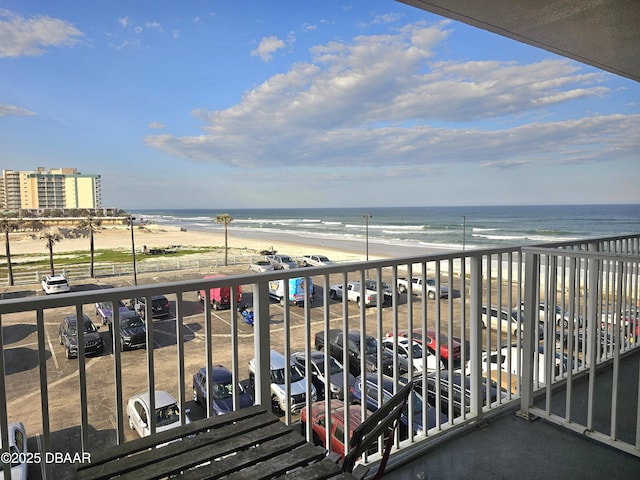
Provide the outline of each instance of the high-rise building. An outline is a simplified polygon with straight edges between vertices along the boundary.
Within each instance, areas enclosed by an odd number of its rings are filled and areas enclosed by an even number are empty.
[[[47,170],[43,167],[39,167],[34,171],[21,171],[3,170],[0,182],[0,207],[5,210],[38,209],[92,209],[101,208],[101,198],[100,175],[90,174],[82,174],[74,168],[60,168]]]

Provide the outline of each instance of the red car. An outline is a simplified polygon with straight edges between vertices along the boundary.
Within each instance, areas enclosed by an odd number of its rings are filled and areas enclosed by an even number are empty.
[[[326,445],[326,429],[327,421],[326,406],[324,401],[315,402],[311,406],[311,416],[314,444],[321,446],[340,455],[341,460],[345,456],[344,433],[344,429],[345,409],[348,408],[349,416],[349,421],[350,437],[352,437],[354,429],[362,423],[361,409],[360,405],[345,405],[342,401],[336,400],[331,401],[331,416],[330,449]],[[300,417],[303,435],[305,433],[308,414],[306,406],[301,410]]]
[[[431,329],[427,329],[427,335],[425,336],[422,329],[413,329],[411,337],[416,341],[427,346],[428,350],[435,354],[436,350],[439,348],[441,358],[446,367],[447,366],[451,357],[454,364],[460,364],[461,346],[460,342],[452,339],[453,354],[450,356],[449,347],[449,339],[445,334],[440,334],[438,339],[436,331]],[[409,337],[409,333],[406,331],[398,333],[399,336]],[[388,336],[392,336],[392,334],[388,334]]]

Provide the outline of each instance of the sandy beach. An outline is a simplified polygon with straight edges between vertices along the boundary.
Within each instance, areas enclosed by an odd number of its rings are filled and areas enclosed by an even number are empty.
[[[229,252],[238,254],[255,253],[269,249],[298,258],[308,254],[323,254],[336,262],[365,260],[364,244],[358,251],[353,247],[316,244],[313,239],[297,242],[289,238],[249,237],[236,235],[230,230],[228,234],[228,242]],[[149,249],[173,246],[184,247],[224,247],[224,232],[185,231],[177,227],[152,225],[137,227],[134,231],[134,241],[137,252],[142,252],[145,247]],[[10,246],[12,256],[20,256],[47,257],[46,240],[42,237],[46,231],[35,233],[18,232],[10,234]],[[94,233],[94,249],[99,250],[131,250],[131,231],[125,227],[101,227]],[[65,234],[65,229],[60,229],[63,239],[54,244],[54,252],[58,254],[89,250],[89,237],[74,237]],[[370,259],[384,257],[380,254],[370,254]]]

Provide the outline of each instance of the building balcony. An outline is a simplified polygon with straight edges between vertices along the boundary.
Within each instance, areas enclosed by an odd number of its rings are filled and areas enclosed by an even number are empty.
[[[369,372],[374,384],[389,380],[394,390],[408,379],[416,380],[425,408],[419,409],[420,396],[412,400],[406,422],[398,432],[385,478],[489,477],[567,477],[570,465],[573,473],[588,476],[596,471],[626,472],[629,464],[637,468],[640,452],[638,402],[638,287],[640,235],[559,244],[471,251],[304,268],[194,280],[158,283],[160,273],[148,284],[130,287],[115,278],[73,280],[73,293],[43,296],[37,284],[4,293],[0,303],[3,355],[0,359],[0,437],[6,446],[11,422],[23,421],[30,455],[29,478],[73,478],[77,462],[138,437],[126,403],[137,393],[163,390],[177,399],[181,421],[215,415],[219,410],[213,380],[194,393],[194,375],[204,368],[204,378],[213,379],[215,365],[224,365],[233,376],[231,409],[239,408],[243,391],[249,392],[253,402],[272,407],[286,424],[303,432],[309,441],[328,444],[312,421],[301,425],[298,408],[287,408],[290,397],[309,411],[315,395],[331,392],[352,401],[360,397],[349,373]],[[329,354],[347,368],[330,383],[320,382],[307,371],[295,386],[295,369],[284,369],[281,387],[271,385],[278,374],[270,369],[274,349],[288,359],[295,351],[309,365],[318,335],[324,338],[324,368],[329,367]],[[88,316],[99,328],[103,349],[73,349],[59,329],[63,318]],[[145,320],[144,348],[126,351],[128,306],[136,306]],[[385,359],[381,344],[386,338],[393,352],[399,352],[403,334],[412,333],[424,348],[409,349],[408,359],[396,353]],[[207,307],[223,288],[242,289],[241,299],[232,294],[228,310]],[[335,331],[357,332],[344,351],[328,345]],[[369,395],[369,406],[383,399],[381,391],[365,387],[360,415],[368,415],[364,399]],[[449,396],[447,378],[462,378],[466,390]],[[161,295],[169,299],[169,313],[154,310],[153,298]],[[362,294],[338,286],[372,283],[371,290]],[[152,415],[146,427],[152,436],[162,427]],[[81,329],[74,344],[96,341]],[[376,470],[377,452],[360,459]],[[253,323],[239,313],[245,304],[251,307]],[[405,293],[403,279],[417,278]],[[324,397],[323,404],[330,408],[337,399]],[[342,433],[354,427],[347,418]],[[374,350],[369,351],[352,347],[358,343]]]

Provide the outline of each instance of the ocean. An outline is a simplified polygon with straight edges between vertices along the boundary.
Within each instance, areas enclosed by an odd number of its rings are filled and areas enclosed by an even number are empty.
[[[640,232],[640,204],[606,205],[482,206],[454,207],[383,207],[361,208],[240,209],[222,210],[212,209],[138,210],[130,212],[145,222],[174,226],[190,230],[222,232],[223,226],[215,222],[217,214],[227,213],[234,218],[227,228],[230,235],[265,239],[265,244],[279,240],[360,250],[367,239],[371,251],[387,252],[392,248],[399,254],[415,254],[419,252],[499,247],[581,239],[636,233]]]

